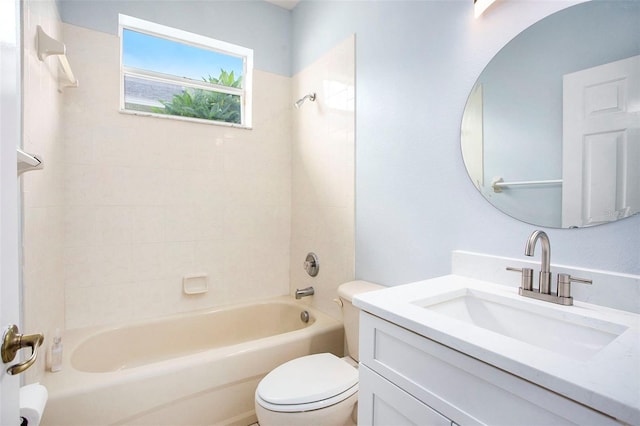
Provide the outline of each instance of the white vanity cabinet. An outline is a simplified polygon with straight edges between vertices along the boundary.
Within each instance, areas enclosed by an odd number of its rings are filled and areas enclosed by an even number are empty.
[[[359,418],[358,425],[413,425],[446,426],[456,425],[451,420],[436,411],[362,364],[359,369]]]
[[[360,318],[360,378],[358,424],[364,426],[373,425],[386,426],[421,425],[570,425],[620,425],[614,419],[537,385],[415,333],[363,311]]]

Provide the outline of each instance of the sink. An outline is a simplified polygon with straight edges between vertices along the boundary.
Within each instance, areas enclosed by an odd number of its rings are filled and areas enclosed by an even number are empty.
[[[593,356],[627,330],[627,326],[594,318],[587,317],[557,309],[552,306],[544,306],[545,302],[535,303],[469,288],[463,288],[411,303],[434,313],[511,338],[578,360],[587,360]]]

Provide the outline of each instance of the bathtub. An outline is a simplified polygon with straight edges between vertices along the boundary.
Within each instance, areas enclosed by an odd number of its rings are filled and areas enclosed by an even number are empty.
[[[42,382],[50,393],[42,422],[42,426],[157,425],[248,425],[256,420],[254,409],[254,393],[258,383],[269,371],[288,360],[312,353],[329,352],[341,356],[343,352],[343,328],[340,322],[292,298],[282,297],[269,300],[186,314],[121,326],[72,330],[65,333],[62,372],[46,373]],[[306,324],[299,318],[303,310],[309,311],[310,319]]]

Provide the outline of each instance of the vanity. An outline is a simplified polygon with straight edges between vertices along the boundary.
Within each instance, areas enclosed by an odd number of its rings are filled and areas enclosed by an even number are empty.
[[[360,362],[359,425],[470,425],[474,424],[497,425],[601,425],[640,424],[640,315],[576,301],[573,306],[564,306],[520,296],[516,288],[458,275],[449,275],[356,296],[353,303],[361,309],[360,332]]]

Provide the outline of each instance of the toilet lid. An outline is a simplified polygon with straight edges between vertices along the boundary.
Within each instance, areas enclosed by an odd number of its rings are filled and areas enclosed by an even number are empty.
[[[352,388],[358,383],[358,373],[357,369],[330,353],[324,353],[306,356],[289,361],[279,366],[266,375],[259,384],[256,393],[262,400],[272,404],[285,405],[306,404],[331,398]]]

